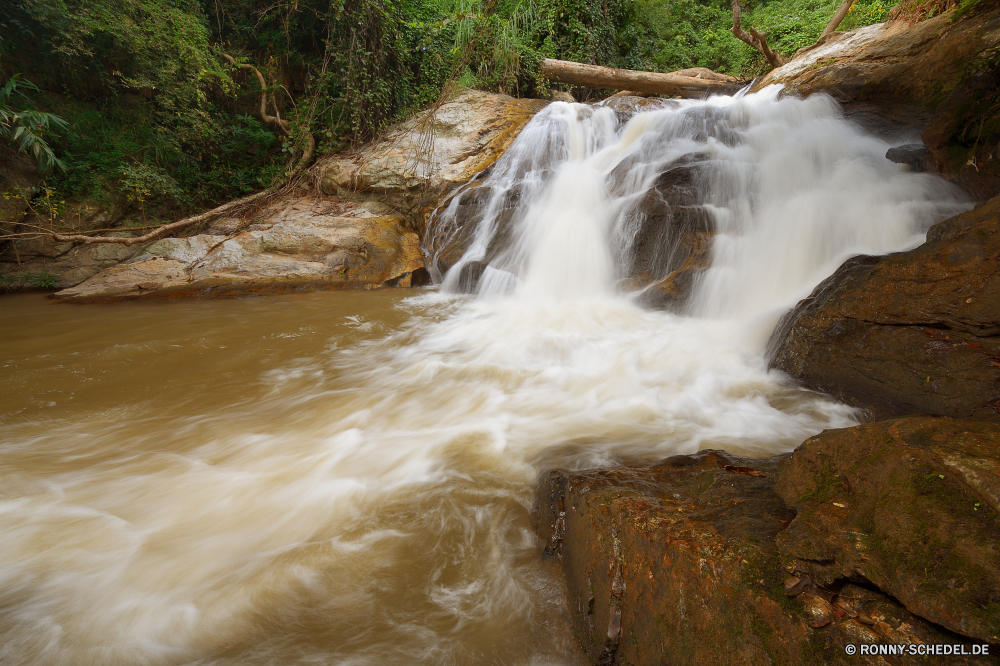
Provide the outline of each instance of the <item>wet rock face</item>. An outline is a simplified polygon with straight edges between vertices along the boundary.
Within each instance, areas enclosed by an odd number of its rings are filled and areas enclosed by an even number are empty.
[[[778,469],[776,491],[797,512],[794,521],[776,537],[783,562],[795,575],[827,587],[842,579],[869,582],[901,602],[909,611],[950,630],[989,643],[1000,643],[1000,424],[925,417],[912,417],[825,432],[808,440]]]
[[[489,212],[494,191],[490,185],[478,181],[457,193],[450,205],[457,207],[451,224],[437,224],[425,240],[425,246],[434,249],[437,270],[443,275],[457,263],[472,244],[478,225]],[[521,186],[515,185],[505,192],[494,213],[496,217],[494,224],[495,231],[490,241],[483,259],[487,264],[497,258],[512,239],[515,218],[521,199]],[[468,293],[476,293],[473,285]]]
[[[891,148],[886,152],[886,158],[892,162],[909,166],[912,171],[917,172],[933,172],[937,170],[933,158],[931,151],[921,143],[907,144]]]
[[[929,230],[927,243],[911,251],[882,257],[854,257],[782,319],[771,338],[772,366],[785,371],[809,387],[826,392],[881,417],[917,413],[962,417],[1000,414],[1000,222],[1000,196],[974,210],[939,223]]]
[[[631,247],[631,263],[626,288],[633,290],[643,289],[638,301],[649,307],[675,311],[683,308],[689,297],[697,276],[710,266],[710,253],[715,227],[711,213],[703,206],[697,178],[700,161],[699,156],[691,156],[661,174],[639,203],[636,213],[638,225]]]
[[[54,296],[62,301],[85,302],[183,297],[218,297],[328,289],[414,286],[427,283],[418,236],[404,229],[401,218],[370,207],[330,207],[322,202],[303,200],[272,208],[258,222],[245,229],[231,228],[224,219],[208,229],[208,233],[186,238],[161,239],[142,249],[136,256]]]
[[[552,471],[543,476],[538,499],[538,523],[546,554],[561,560],[575,631],[593,664],[704,664],[925,664],[929,658],[907,653],[891,657],[846,654],[846,645],[879,644],[959,644],[969,656],[952,657],[957,664],[997,664],[1000,657],[973,657],[973,646],[996,639],[997,528],[997,451],[994,439],[1000,425],[926,418],[831,431],[807,441],[798,451],[766,460],[743,459],[717,450],[672,457],[656,464],[577,472]],[[912,509],[899,507],[913,495]]]
[[[714,451],[670,458],[659,464],[578,473],[550,472],[540,489],[540,524],[547,541],[546,553],[561,557],[567,581],[575,631],[594,663],[657,664],[661,663],[716,664],[721,651],[749,660],[754,654],[786,654],[803,630],[782,609],[784,598],[773,535],[794,516],[772,490],[775,461],[750,461]],[[765,645],[755,644],[753,626],[758,623],[779,628]]]
[[[1000,97],[1000,71],[994,71],[974,76],[958,84],[938,107],[921,137],[930,152],[935,169],[944,173],[978,200],[985,200],[1000,193],[1000,122],[994,109]]]

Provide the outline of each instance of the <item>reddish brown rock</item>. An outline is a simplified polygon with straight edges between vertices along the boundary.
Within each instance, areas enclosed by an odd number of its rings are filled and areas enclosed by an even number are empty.
[[[681,159],[661,174],[639,202],[636,210],[637,226],[631,248],[631,259],[628,271],[630,277],[621,285],[627,290],[642,290],[637,301],[649,307],[668,310],[681,310],[687,302],[697,276],[710,266],[710,250],[715,227],[712,216],[703,204],[703,196],[699,188],[698,173],[703,156],[695,154]],[[623,176],[629,165],[625,164],[621,170]]]
[[[594,664],[675,664],[687,666],[733,664],[924,664],[927,660],[903,654],[890,663],[879,657],[847,656],[844,646],[863,643],[970,643],[936,628],[880,593],[851,585],[834,585],[824,589],[803,578],[790,579],[781,566],[775,537],[795,516],[774,491],[774,472],[781,459],[749,460],[712,450],[689,456],[676,456],[655,464],[596,471],[572,472],[553,471],[543,478],[539,499],[539,526],[549,555],[561,558],[575,631]],[[996,663],[959,658],[953,663]]]
[[[870,583],[900,601],[911,612],[958,633],[992,644],[1000,643],[1000,424],[943,418],[911,417],[825,432],[806,441],[778,469],[776,491],[798,514],[786,530],[777,535],[778,548],[789,571],[825,587],[844,579]]]
[[[766,74],[754,83],[752,92],[773,84],[784,84],[787,93],[802,95],[825,92],[844,102],[871,102],[936,106],[965,76],[970,61],[1000,41],[1000,9],[983,2],[981,6],[989,11],[973,12],[961,17],[948,13],[914,24],[904,21],[892,21],[847,32],[834,33],[813,47],[801,50],[789,63]]]
[[[928,233],[928,242],[911,251],[880,257],[857,257],[848,261],[782,320],[771,339],[772,366],[783,370],[810,387],[828,393],[881,417],[917,413],[964,417],[997,415],[1000,410],[1000,228],[1000,196],[978,208],[935,225]]]

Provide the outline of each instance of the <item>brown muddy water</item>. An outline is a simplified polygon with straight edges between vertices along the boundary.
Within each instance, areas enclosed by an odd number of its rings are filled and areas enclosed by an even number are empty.
[[[569,628],[556,564],[544,561],[529,517],[538,473],[554,466],[585,467],[660,458],[673,453],[719,446],[756,455],[790,449],[813,431],[852,422],[849,410],[805,392],[789,389],[766,373],[758,356],[727,341],[710,323],[642,310],[621,299],[542,304],[515,300],[471,301],[427,291],[392,290],[178,303],[67,306],[30,294],[0,299],[0,664],[583,664]]]
[[[829,97],[781,98],[771,89],[755,95],[684,102],[637,115],[623,125],[612,109],[554,102],[532,120],[483,183],[492,191],[462,262],[487,261],[475,298],[447,294],[459,280],[454,267],[439,290],[395,290],[176,303],[68,306],[33,295],[0,298],[0,664],[56,666],[157,665],[576,665],[584,661],[571,634],[557,565],[545,561],[530,518],[538,475],[551,467],[582,468],[648,461],[713,447],[755,457],[789,451],[813,433],[855,423],[853,411],[768,372],[762,350],[777,320],[852,254],[889,252],[919,245],[928,226],[969,207],[952,185],[885,160],[888,144],[849,124]],[[709,267],[695,283],[685,316],[641,309],[615,285],[628,271],[644,219],[637,207],[663,172],[698,163],[694,178],[715,227]],[[510,192],[519,193],[499,251],[493,241]],[[454,204],[435,220],[443,238],[460,227]],[[674,270],[665,247],[660,268]]]

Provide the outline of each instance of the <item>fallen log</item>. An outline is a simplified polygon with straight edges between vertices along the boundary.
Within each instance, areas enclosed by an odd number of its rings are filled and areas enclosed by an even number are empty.
[[[707,70],[680,70],[684,72],[665,73],[647,72],[604,67],[554,59],[544,59],[542,63],[542,75],[551,81],[595,88],[631,91],[685,97],[703,97],[713,94],[734,94],[741,86],[736,78]]]

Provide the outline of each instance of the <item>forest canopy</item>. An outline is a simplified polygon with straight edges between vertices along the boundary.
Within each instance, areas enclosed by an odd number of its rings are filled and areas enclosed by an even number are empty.
[[[317,155],[336,151],[373,136],[388,124],[436,99],[450,77],[467,86],[519,96],[545,96],[551,92],[539,72],[542,57],[655,71],[701,66],[749,79],[768,68],[760,54],[732,36],[730,0],[234,0],[13,0],[0,23],[0,84],[19,74],[25,110],[52,113],[67,122],[44,136],[67,169],[48,173],[47,184],[63,198],[84,198],[158,211],[165,217],[207,206],[268,186],[291,168],[305,132],[317,139]],[[772,48],[787,56],[816,40],[841,0],[756,0],[744,4],[743,22],[766,34]],[[895,0],[857,0],[840,29],[845,30],[884,20]],[[267,85],[267,106],[293,129],[277,133],[260,118],[261,87],[250,66],[259,70]]]

